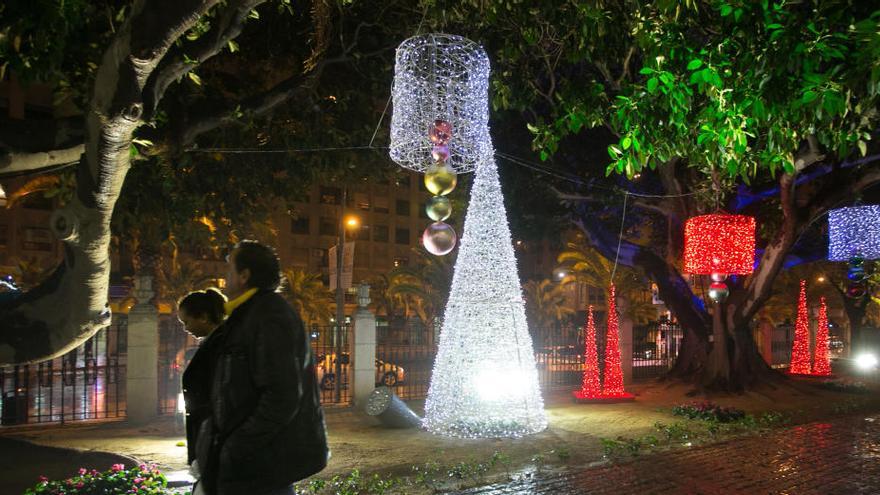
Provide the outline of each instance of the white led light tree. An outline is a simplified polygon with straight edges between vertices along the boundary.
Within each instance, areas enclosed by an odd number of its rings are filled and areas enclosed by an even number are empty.
[[[426,404],[425,428],[434,433],[460,437],[514,437],[538,432],[546,428],[547,422],[539,387],[531,339],[528,330],[520,283],[496,165],[490,156],[478,163],[444,320]]]

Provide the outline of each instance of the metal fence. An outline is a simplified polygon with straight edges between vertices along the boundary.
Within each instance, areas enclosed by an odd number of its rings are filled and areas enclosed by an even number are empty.
[[[186,331],[183,324],[177,319],[176,315],[161,315],[159,321],[158,333],[159,341],[157,365],[158,389],[158,414],[163,415],[172,414],[182,411],[182,389],[181,382],[182,374],[198,347],[198,340]]]
[[[351,401],[351,334],[351,326],[347,324],[340,329],[336,326],[312,326],[309,332],[309,341],[316,359],[316,374],[320,392],[321,403],[325,406],[332,405],[348,405]],[[338,364],[339,379],[337,384],[337,362]],[[337,360],[337,353],[342,357]]]
[[[634,326],[632,338],[633,344],[632,369],[634,381],[653,378],[661,376],[671,369],[679,353],[684,334],[682,329],[679,325],[670,323],[652,323],[654,324]]]
[[[22,365],[0,368],[0,409],[2,413],[0,421],[4,426],[37,423],[56,423],[125,417],[126,408],[125,393],[127,325],[127,316],[114,314],[112,325],[98,332],[84,343],[61,357],[33,365]]]

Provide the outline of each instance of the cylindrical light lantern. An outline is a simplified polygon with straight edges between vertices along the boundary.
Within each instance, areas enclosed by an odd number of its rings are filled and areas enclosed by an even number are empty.
[[[850,261],[854,256],[865,260],[880,259],[880,205],[869,205],[865,206],[845,207],[829,211],[829,246],[828,259],[832,261]]]
[[[725,299],[728,293],[727,288],[723,281],[729,274],[749,274],[753,272],[755,251],[755,231],[756,225],[754,217],[719,213],[698,216],[688,219],[685,225],[684,258],[684,272],[692,274],[711,275],[714,282],[710,291],[710,296],[716,303]]]
[[[829,212],[829,242],[828,259],[832,261],[847,261],[849,265],[848,276],[850,283],[846,293],[848,297],[855,299],[861,299],[867,294],[866,275],[863,265],[865,260],[880,259],[880,205],[869,205],[835,209]]]
[[[442,162],[457,174],[473,171],[478,163],[493,154],[488,125],[488,91],[489,59],[484,49],[475,42],[459,36],[435,33],[416,36],[405,40],[398,48],[396,54],[394,83],[392,91],[393,109],[391,124],[390,157],[401,166],[422,173],[436,162]]]

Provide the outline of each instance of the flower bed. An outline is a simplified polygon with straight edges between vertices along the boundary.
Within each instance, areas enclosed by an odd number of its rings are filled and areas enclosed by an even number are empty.
[[[675,406],[672,411],[674,415],[686,417],[690,419],[700,419],[710,421],[715,421],[724,423],[737,421],[745,418],[745,411],[731,407],[723,407],[708,401],[697,402]]]
[[[142,465],[128,469],[122,464],[114,464],[109,470],[102,472],[80,468],[76,476],[61,481],[50,481],[46,476],[41,476],[36,486],[27,490],[24,495],[114,495],[118,494],[135,495],[167,495],[171,493],[167,487],[167,481],[164,475],[154,466]]]

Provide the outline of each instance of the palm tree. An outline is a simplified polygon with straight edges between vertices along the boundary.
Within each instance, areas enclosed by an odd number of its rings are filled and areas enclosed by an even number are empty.
[[[414,314],[428,327],[432,327],[436,322],[443,309],[448,298],[454,263],[454,256],[429,256],[420,251],[416,251],[416,257],[413,265],[397,267],[388,274],[388,293],[394,303],[402,306],[407,317]]]
[[[566,243],[566,249],[558,256],[557,261],[568,267],[568,273],[562,282],[567,283],[580,282],[595,287],[605,289],[610,286],[613,263],[600,254],[593,248],[584,244],[581,240]],[[628,267],[618,266],[616,271],[614,280],[618,296],[624,299],[628,302],[621,313],[637,324],[641,324],[657,318],[657,311],[648,295],[646,278],[637,270]]]
[[[306,324],[319,323],[326,324],[333,315],[333,298],[330,291],[323,285],[320,274],[310,273],[300,268],[292,267],[284,270],[284,277],[286,281],[284,285],[283,293],[285,297],[299,314]]]
[[[561,284],[555,284],[548,279],[537,281],[529,281],[523,285],[527,312],[533,324],[529,327],[547,334],[555,331],[562,321],[575,313],[575,310],[566,304],[565,287]]]

